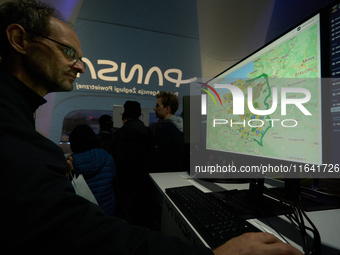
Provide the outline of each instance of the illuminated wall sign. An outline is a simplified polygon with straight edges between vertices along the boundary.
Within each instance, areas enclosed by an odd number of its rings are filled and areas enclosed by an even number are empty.
[[[145,89],[145,87],[137,86],[130,88],[121,87],[116,85],[115,83],[120,81],[126,84],[130,83],[137,84],[149,85],[151,76],[155,76],[158,81],[158,86],[163,87],[165,79],[177,88],[181,86],[181,84],[188,84],[198,79],[196,77],[189,79],[183,80],[183,74],[182,70],[174,68],[167,69],[163,72],[158,66],[154,66],[149,69],[143,68],[142,64],[135,64],[128,71],[127,63],[123,62],[119,64],[111,60],[97,59],[97,65],[99,68],[95,68],[90,59],[83,57],[82,60],[86,63],[87,69],[86,71],[89,72],[92,80],[98,80],[112,82],[110,85],[102,85],[95,81],[92,81],[92,84],[83,84],[79,82],[75,82],[74,87],[74,91],[83,91],[110,92],[130,94],[149,95],[155,95],[156,92]],[[135,76],[137,78],[137,82],[132,81]],[[81,77],[79,73],[77,77]],[[163,88],[159,88],[160,91]]]

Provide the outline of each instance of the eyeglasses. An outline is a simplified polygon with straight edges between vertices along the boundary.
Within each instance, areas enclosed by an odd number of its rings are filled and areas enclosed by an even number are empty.
[[[66,48],[63,49],[63,50],[69,58],[71,60],[75,63],[77,63],[78,59],[81,62],[85,70],[86,67],[86,64],[83,62],[81,58],[79,58],[78,53],[71,47],[59,42],[55,40],[40,34],[38,34],[34,32],[29,32],[31,33],[49,40],[54,42]]]

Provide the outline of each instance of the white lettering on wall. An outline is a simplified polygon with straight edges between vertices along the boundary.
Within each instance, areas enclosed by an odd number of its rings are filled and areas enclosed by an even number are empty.
[[[120,77],[114,75],[114,73],[118,71],[119,66],[116,62],[109,60],[98,59],[97,62],[98,65],[104,65],[96,73],[96,71],[91,61],[87,58],[83,57],[82,60],[87,64],[87,69],[90,73],[92,79],[98,79],[106,81],[119,81],[119,77],[123,83],[128,83],[132,80],[135,75],[137,75],[137,83],[142,85],[144,72],[142,65],[138,64],[133,65],[130,71],[126,70],[127,63],[122,62],[120,66]],[[195,81],[198,79],[195,77],[190,79],[182,80],[183,75],[181,69],[172,68],[164,71],[164,75],[159,67],[153,65],[147,72],[144,80],[144,84],[148,85],[151,77],[153,73],[156,73],[158,78],[158,85],[163,87],[163,78],[170,82],[175,84],[175,87],[180,87],[181,84],[187,84]],[[80,73],[76,76],[79,77]]]
[[[143,69],[141,65],[137,64],[132,67],[129,74],[127,78],[125,77],[126,71],[126,63],[122,62],[121,65],[121,78],[124,83],[127,83],[131,81],[137,69],[138,71],[138,76],[137,83],[140,84],[142,83],[143,73]]]
[[[118,77],[115,77],[105,76],[102,74],[110,73],[114,72],[118,70],[118,66],[115,62],[108,60],[99,60],[96,62],[100,65],[110,65],[113,67],[109,68],[102,69],[98,71],[98,75],[99,79],[106,81],[118,81]],[[90,70],[92,79],[97,79],[92,77],[95,77],[95,69],[93,68],[91,69]],[[90,61],[89,60],[85,62],[85,60],[83,60],[86,64]],[[91,62],[92,68],[93,66]]]
[[[148,85],[149,83],[150,78],[152,73],[155,72],[158,74],[159,84],[159,86],[163,86],[163,78],[161,70],[156,66],[155,66],[151,68],[150,69],[147,73],[145,79],[144,84]]]

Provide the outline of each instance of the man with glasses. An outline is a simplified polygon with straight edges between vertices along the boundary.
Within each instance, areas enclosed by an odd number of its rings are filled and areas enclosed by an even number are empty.
[[[99,207],[76,195],[66,175],[72,166],[71,161],[67,162],[59,147],[35,131],[33,114],[38,107],[47,101],[42,97],[51,92],[71,91],[77,74],[85,71],[79,39],[70,27],[64,23],[52,8],[28,0],[13,3],[7,2],[0,6],[0,119],[0,164],[1,176],[0,181],[1,221],[0,225],[2,250],[11,254],[22,254],[32,252],[36,254],[207,254],[214,254],[209,249],[184,243],[175,238],[164,236],[146,229],[130,226],[124,221],[106,215]],[[255,253],[250,247],[255,247],[257,252],[276,251],[271,254],[302,254],[289,245],[279,242],[277,238],[269,234],[262,233],[245,235],[234,239],[215,250],[215,254],[238,254],[241,248],[246,254]]]

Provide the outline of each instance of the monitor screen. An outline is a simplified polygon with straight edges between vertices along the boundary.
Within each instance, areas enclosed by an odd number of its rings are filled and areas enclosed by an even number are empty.
[[[229,157],[240,156],[242,163],[253,164],[260,164],[270,160],[274,162],[293,162],[315,164],[322,164],[323,160],[322,139],[322,125],[321,56],[320,23],[320,15],[318,14],[298,25],[278,38],[252,54],[206,83],[203,83],[201,89],[207,92],[202,98],[202,102],[206,104],[206,130],[206,150],[228,153]]]

